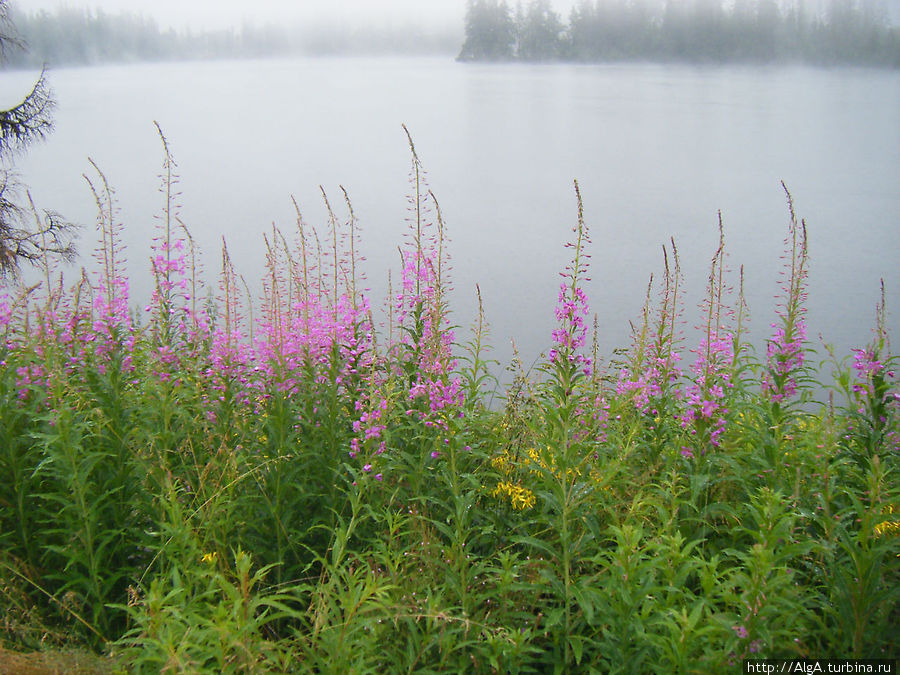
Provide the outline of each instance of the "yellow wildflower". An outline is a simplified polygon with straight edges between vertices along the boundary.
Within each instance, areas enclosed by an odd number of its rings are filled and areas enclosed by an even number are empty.
[[[492,492],[491,495],[496,498],[504,496],[508,497],[513,508],[519,510],[524,510],[532,508],[536,502],[536,498],[533,492],[523,486],[504,481],[499,483]]]
[[[885,521],[875,526],[874,531],[876,536],[891,535],[896,536],[900,536],[900,521]]]
[[[886,520],[876,525],[874,529],[875,536],[882,536],[887,535],[900,536],[900,521],[892,520]],[[890,504],[883,507],[882,514],[887,515],[895,514],[895,506]],[[898,508],[896,512],[900,513],[900,508]]]
[[[496,456],[491,459],[491,463],[494,468],[509,476],[513,469],[511,458],[508,449],[504,449],[502,454]]]

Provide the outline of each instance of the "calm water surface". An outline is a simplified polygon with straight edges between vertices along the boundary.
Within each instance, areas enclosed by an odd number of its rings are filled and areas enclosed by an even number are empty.
[[[743,265],[755,339],[762,341],[772,320],[788,212],[781,180],[791,189],[798,214],[808,222],[811,258],[809,313],[810,337],[820,334],[844,351],[869,339],[881,277],[886,285],[891,330],[900,335],[900,73],[846,69],[703,67],[644,65],[461,65],[448,60],[363,59],[314,59],[123,66],[56,70],[50,76],[58,102],[55,134],[16,166],[38,204],[92,226],[94,203],[83,177],[91,156],[117,190],[137,303],[148,291],[147,253],[163,200],[158,191],[162,154],[153,120],[163,127],[181,172],[181,214],[203,249],[209,276],[217,269],[223,235],[239,269],[249,281],[261,277],[264,260],[263,232],[276,223],[287,231],[294,227],[293,194],[308,221],[324,228],[327,222],[319,191],[321,184],[335,205],[342,202],[339,185],[348,190],[361,225],[373,304],[380,307],[406,226],[410,156],[401,123],[408,125],[447,223],[453,267],[454,317],[464,337],[476,313],[475,284],[480,283],[497,359],[508,362],[513,338],[527,363],[549,345],[558,280],[577,213],[572,179],[579,180],[592,242],[591,303],[600,318],[600,346],[604,355],[629,342],[629,320],[638,317],[650,274],[662,272],[662,245],[675,237],[685,275],[688,346],[717,236],[717,212],[722,211],[733,270]],[[0,74],[3,97],[27,82],[27,73]],[[86,254],[94,244],[90,226],[80,246]]]

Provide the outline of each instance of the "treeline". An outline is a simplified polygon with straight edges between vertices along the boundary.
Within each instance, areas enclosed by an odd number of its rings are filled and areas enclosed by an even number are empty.
[[[27,48],[9,53],[8,63],[15,67],[50,65],[82,65],[108,62],[257,57],[301,54],[407,52],[411,53],[454,52],[459,45],[459,32],[451,30],[439,31],[411,24],[382,27],[357,28],[338,25],[261,25],[245,24],[240,27],[206,31],[163,29],[152,18],[132,13],[109,13],[99,10],[60,8],[53,12],[43,10],[27,13],[13,5],[11,17],[18,33]]]
[[[840,64],[900,67],[900,29],[891,25],[885,5],[878,0],[825,0],[814,5],[808,0],[737,0],[726,2],[719,0],[582,0],[571,10],[567,23],[547,0],[531,0],[526,4],[518,2],[514,11],[505,0],[468,0],[465,24],[465,41],[458,57],[464,61],[499,60],[547,61],[558,60],[587,61],[641,60],[708,62],[756,62],[793,61],[827,65]]]
[[[278,50],[285,46],[280,36],[270,30],[245,27],[238,31],[234,29],[199,33],[162,28],[151,18],[133,13],[111,14],[98,10],[76,9],[63,7],[52,13],[45,10],[27,14],[20,10],[14,11],[12,17],[18,32],[27,48],[11,54],[10,63],[17,66],[80,64],[89,64],[116,61],[138,61],[177,58],[202,58]]]

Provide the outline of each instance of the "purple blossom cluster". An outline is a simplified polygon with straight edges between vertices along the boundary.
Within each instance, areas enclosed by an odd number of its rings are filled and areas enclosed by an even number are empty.
[[[873,345],[863,348],[853,349],[853,368],[856,374],[857,380],[853,385],[853,392],[865,395],[874,395],[873,380],[876,376],[881,375],[889,380],[895,380],[895,371],[887,369]]]
[[[159,237],[154,239],[153,250],[154,254],[151,258],[151,268],[155,281],[155,286],[151,298],[152,305],[158,307],[170,298],[175,293],[187,294],[188,288],[188,281],[187,277],[188,269],[185,248],[185,241],[181,238],[169,238]]]
[[[419,247],[402,251],[401,290],[397,295],[395,301],[395,308],[398,313],[398,322],[401,327],[405,325],[411,314],[431,304],[435,297],[435,259]]]
[[[175,335],[184,338],[189,342],[208,337],[210,329],[210,319],[203,305],[198,307],[196,295],[202,290],[202,284],[198,285],[193,258],[193,243],[184,236],[177,236],[170,231],[164,236],[158,236],[153,240],[152,256],[150,261],[154,282],[150,303],[144,310],[155,315],[159,328],[168,329],[170,336]]]
[[[611,405],[610,401],[601,394],[583,398],[576,410],[576,418],[579,422],[578,428],[573,435],[575,441],[602,444],[608,440],[608,427]]]
[[[258,398],[259,385],[255,376],[255,355],[251,346],[242,339],[242,335],[237,332],[230,333],[223,329],[215,329],[211,340],[208,363],[204,373],[208,388],[206,399],[208,409],[207,418],[214,423],[218,417],[216,408],[227,403],[231,396],[237,405],[251,407]]]
[[[369,393],[358,396],[355,407],[359,417],[353,423],[354,437],[350,442],[349,454],[352,459],[363,458],[363,475],[373,475],[378,482],[385,476],[379,468],[381,456],[389,449],[389,435],[392,424],[406,424],[403,420],[413,420],[421,427],[423,436],[433,436],[441,448],[450,442],[450,419],[463,417],[462,407],[465,396],[453,352],[454,334],[451,328],[443,295],[447,287],[441,273],[446,269],[443,224],[437,200],[427,186],[425,174],[406,127],[412,158],[410,182],[408,230],[405,245],[401,251],[401,282],[399,292],[390,300],[389,341],[384,358],[373,363]],[[440,456],[440,451],[435,449],[430,452],[433,460]]]
[[[680,417],[682,427],[690,430],[693,435],[704,434],[712,447],[719,447],[721,435],[724,433],[728,411],[724,404],[727,390],[735,385],[732,380],[734,360],[734,337],[727,332],[701,339],[695,352],[696,358],[690,369],[694,375],[693,380],[684,388],[684,399],[686,406]]]
[[[552,338],[555,345],[549,352],[550,361],[557,362],[561,359],[581,370],[585,376],[590,376],[592,372],[592,360],[579,352],[586,344],[587,328],[585,321],[589,313],[589,307],[587,297],[582,288],[574,283],[570,285],[564,282],[560,286],[557,305],[555,311],[558,327],[552,332]]]
[[[676,386],[682,374],[677,364],[681,359],[680,353],[673,352],[667,355],[655,357],[649,360],[642,369],[633,367],[621,368],[616,386],[616,394],[630,400],[636,409],[643,414],[650,413],[658,416],[662,400],[668,392],[672,392],[677,398],[678,391]]]
[[[382,437],[387,428],[388,407],[389,403],[388,398],[379,398],[373,407],[367,410],[367,397],[361,396],[355,403],[355,411],[360,414],[360,418],[353,422],[353,430],[356,435],[351,439],[349,455],[351,459],[356,459],[362,450],[361,442],[377,441],[377,446],[373,454],[377,456],[382,455],[387,449],[386,440]]]
[[[768,340],[767,349],[766,371],[763,376],[761,386],[763,392],[773,403],[780,404],[787,402],[796,395],[798,388],[797,376],[805,365],[805,342],[806,336],[805,309],[808,258],[806,224],[802,221],[798,224],[794,211],[792,199],[786,188],[791,218],[788,236],[785,241],[784,267],[781,273],[781,295],[778,311],[779,321],[770,325],[776,330],[773,337]]]
[[[440,265],[439,252],[422,248],[423,240],[414,240],[415,247],[402,252],[401,291],[394,299],[399,325],[399,342],[389,347],[389,353],[395,356],[394,374],[409,385],[404,392],[394,392],[396,380],[383,382],[369,400],[357,400],[357,411],[362,413],[353,426],[356,437],[351,440],[349,455],[354,459],[363,453],[371,472],[374,463],[388,448],[385,436],[393,407],[399,406],[404,417],[416,420],[423,428],[439,435],[444,445],[449,442],[450,418],[463,416],[464,393],[461,380],[456,374],[457,362],[452,353],[454,335],[441,300],[442,287],[437,271]],[[434,460],[441,454],[435,449],[431,454]],[[411,377],[403,377],[403,372],[412,373]],[[384,475],[380,473],[375,477],[380,481]]]
[[[7,327],[13,319],[13,308],[9,303],[9,296],[5,294],[0,297],[0,327]]]
[[[47,387],[47,372],[40,362],[33,362],[16,368],[17,381],[16,384],[18,399],[24,401],[29,395],[30,391],[33,386],[42,387]]]
[[[900,412],[900,397],[896,385],[896,373],[893,367],[894,359],[884,356],[888,351],[886,334],[880,326],[878,341],[863,348],[853,349],[853,362],[852,367],[855,374],[852,390],[855,400],[856,412],[869,419],[873,429],[878,430],[887,446],[897,449],[900,445],[900,433],[892,423]]]
[[[368,321],[369,305],[366,299],[356,301],[344,294],[338,298],[337,305],[332,307],[316,298],[294,304],[290,315],[281,317],[281,321],[276,323],[266,321],[260,322],[255,341],[256,360],[259,364],[259,374],[276,390],[287,395],[299,392],[306,383],[311,367],[314,374],[313,379],[316,384],[323,384],[331,378],[339,386],[344,384],[347,376],[371,365],[372,359],[372,329]],[[340,365],[337,372],[331,372],[329,368],[335,358]]]
[[[792,322],[785,320],[784,325],[772,324],[776,334],[767,342],[767,370],[762,379],[762,391],[774,402],[780,403],[791,399],[798,390],[797,373],[803,368],[805,361],[805,352],[804,343],[806,336],[806,325],[804,320],[800,318]]]
[[[653,282],[652,276],[648,287],[641,325],[633,330],[634,336],[627,364],[620,370],[616,387],[616,393],[632,402],[636,410],[642,414],[650,413],[655,417],[670,413],[670,408],[680,395],[678,384],[682,374],[679,364],[681,356],[678,350],[681,307],[679,292],[681,280],[680,264],[673,239],[671,247],[674,266],[670,268],[668,251],[664,247],[665,276],[660,291],[660,301],[655,322],[651,319],[650,294]]]

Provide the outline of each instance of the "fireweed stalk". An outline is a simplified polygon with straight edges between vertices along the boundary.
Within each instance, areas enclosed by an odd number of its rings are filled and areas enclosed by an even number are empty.
[[[633,342],[625,367],[621,369],[616,387],[616,395],[630,399],[638,412],[660,421],[672,413],[680,394],[678,383],[681,376],[679,346],[680,338],[680,322],[682,314],[681,297],[681,270],[677,249],[673,238],[671,242],[673,264],[670,266],[668,250],[664,247],[664,280],[658,312],[654,322],[651,318],[650,300],[653,283],[651,275],[640,327],[633,327]]]
[[[900,431],[897,427],[898,414],[900,410],[900,394],[897,390],[896,369],[896,358],[891,355],[890,343],[885,324],[885,297],[884,284],[881,280],[881,300],[876,307],[876,324],[873,338],[866,347],[853,349],[853,361],[852,366],[855,376],[852,386],[852,398],[854,410],[858,417],[857,432],[861,437],[868,458],[883,452],[896,453],[900,448]]]
[[[177,238],[175,231],[178,205],[175,198],[178,180],[176,171],[177,165],[169,149],[168,143],[158,123],[155,123],[164,151],[164,158],[160,188],[165,200],[162,213],[158,218],[157,232],[151,247],[151,268],[154,278],[154,286],[148,311],[155,315],[154,325],[159,331],[156,337],[160,345],[160,356],[163,364],[174,365],[177,369],[177,363],[167,364],[174,357],[166,352],[174,337],[175,330],[177,293],[186,289],[184,242]]]
[[[729,290],[725,283],[725,263],[726,257],[723,226],[720,212],[719,217],[719,245],[712,259],[706,294],[703,305],[706,317],[704,334],[694,352],[697,357],[691,367],[692,379],[684,388],[685,407],[680,419],[683,428],[688,429],[704,453],[708,447],[718,448],[725,429],[728,410],[726,406],[727,392],[733,388],[735,353],[738,338],[727,324],[733,313],[726,303],[726,296]],[[694,456],[691,448],[682,448],[682,454],[687,457]]]
[[[531,437],[537,439],[536,447],[528,448],[523,456],[512,456],[506,448],[492,458],[492,465],[502,473],[491,495],[508,497],[514,509],[530,509],[536,501],[533,491],[521,484],[521,479],[540,475],[553,482],[574,480],[589,473],[586,463],[598,456],[596,444],[605,440],[606,424],[610,406],[602,392],[601,379],[595,372],[595,359],[585,354],[588,330],[587,321],[590,311],[584,285],[588,280],[590,235],[584,220],[583,204],[577,180],[574,184],[578,209],[578,220],[573,230],[573,239],[564,246],[572,251],[572,261],[560,275],[564,280],[560,283],[555,310],[556,326],[551,335],[552,346],[548,352],[548,360],[540,369],[548,376],[540,390],[537,403],[540,409],[539,419],[531,422],[542,427],[532,429]],[[530,404],[509,397],[507,410]],[[597,322],[595,316],[593,354],[597,353]],[[526,374],[520,373],[518,380],[528,389]],[[515,472],[520,482],[509,482]],[[533,399],[530,391],[526,400]]]
[[[389,327],[389,335],[398,335],[396,342],[387,344],[387,358],[382,379],[356,406],[361,413],[354,425],[356,437],[351,440],[349,456],[362,464],[362,475],[383,480],[385,468],[383,454],[389,449],[390,419],[405,418],[406,424],[416,428],[419,444],[406,459],[412,485],[421,485],[426,465],[439,459],[451,441],[451,422],[463,416],[464,391],[453,353],[454,333],[450,326],[445,296],[447,291],[447,267],[444,225],[438,202],[427,186],[425,173],[408,130],[404,126],[412,157],[409,229],[406,236],[406,246],[401,251],[401,287],[393,302],[390,315],[396,318],[397,330]]]
[[[252,347],[244,338],[245,322],[238,277],[233,265],[227,246],[223,241],[218,301],[219,313],[213,328],[208,355],[202,372],[206,385],[206,415],[210,422],[220,421],[229,425],[235,408],[252,406],[257,397],[258,383],[252,379],[255,357]],[[230,438],[231,430],[223,430],[225,438]]]
[[[124,247],[121,242],[121,225],[118,221],[114,192],[103,173],[93,161],[89,160],[99,179],[96,184],[85,173],[84,177],[94,197],[97,208],[97,228],[99,235],[99,244],[94,257],[99,266],[95,284],[91,285],[84,272],[82,282],[76,288],[68,319],[65,321],[66,331],[64,342],[80,346],[80,351],[70,353],[72,366],[92,352],[101,373],[106,369],[114,357],[120,356],[122,361],[115,366],[128,373],[133,369],[132,358],[137,336],[128,314],[129,284],[125,272],[126,261]],[[82,309],[84,294],[92,299],[89,310]]]
[[[198,294],[204,290],[198,278],[198,263],[193,238],[179,216],[177,165],[161,128],[156,124],[164,152],[164,159],[160,180],[160,191],[164,198],[163,211],[157,218],[157,231],[151,246],[150,267],[153,275],[154,285],[149,304],[144,310],[151,318],[152,335],[156,343],[153,355],[156,361],[156,371],[161,380],[177,379],[184,358],[197,357],[210,338],[211,321],[205,306],[198,304]]]
[[[807,233],[805,220],[798,222],[794,209],[793,200],[787,188],[782,184],[787,197],[790,214],[789,232],[786,240],[785,265],[781,273],[782,278],[781,291],[777,308],[778,320],[770,325],[776,332],[767,342],[766,366],[761,385],[764,395],[771,401],[773,414],[776,424],[783,416],[786,408],[797,394],[802,378],[806,356],[806,338],[805,303],[807,296],[806,288],[808,269]]]
[[[203,284],[200,278],[196,247],[188,229],[180,219],[177,164],[170,150],[168,142],[159,124],[155,123],[163,151],[163,163],[159,177],[159,191],[163,198],[162,210],[155,216],[156,230],[151,243],[149,265],[153,284],[149,301],[144,307],[146,329],[134,328],[146,332],[147,341],[142,343],[141,358],[146,359],[154,377],[162,386],[160,393],[171,404],[177,397],[175,390],[191,372],[188,362],[208,363],[210,346],[212,341],[212,323],[207,306],[198,303],[198,295],[203,292]],[[204,415],[210,419],[215,416],[209,409]],[[203,398],[209,399],[207,391]]]
[[[590,385],[593,363],[584,353],[587,331],[585,320],[589,314],[588,301],[582,285],[587,282],[589,255],[586,249],[590,241],[584,218],[583,204],[577,180],[574,184],[578,207],[578,221],[573,230],[574,239],[565,246],[572,250],[572,261],[563,273],[556,309],[557,328],[551,333],[554,345],[543,368],[548,377],[539,390],[539,419],[533,421],[532,433],[538,447],[532,454],[532,463],[539,487],[534,492],[542,494],[553,537],[547,551],[552,553],[544,573],[553,589],[553,603],[558,606],[545,626],[552,634],[555,647],[554,658],[566,667],[574,665],[578,644],[576,627],[584,620],[576,595],[575,570],[589,536],[585,537],[585,511],[591,491],[587,478],[595,452],[594,431],[583,427],[593,416],[583,414],[594,401],[585,385]]]
[[[590,256],[587,249],[591,242],[588,229],[585,223],[582,197],[577,180],[574,185],[577,200],[578,220],[573,230],[574,239],[565,246],[573,252],[572,261],[561,274],[563,281],[560,285],[555,312],[557,327],[552,333],[553,347],[548,351],[549,362],[546,368],[550,378],[550,394],[566,418],[561,420],[572,437],[566,440],[562,449],[563,455],[569,456],[569,447],[592,442],[603,437],[609,405],[600,392],[600,381],[595,372],[595,359],[585,354],[588,330],[587,321],[590,311],[588,300],[583,287],[590,279],[588,275]],[[593,354],[596,355],[597,326],[595,316]]]

